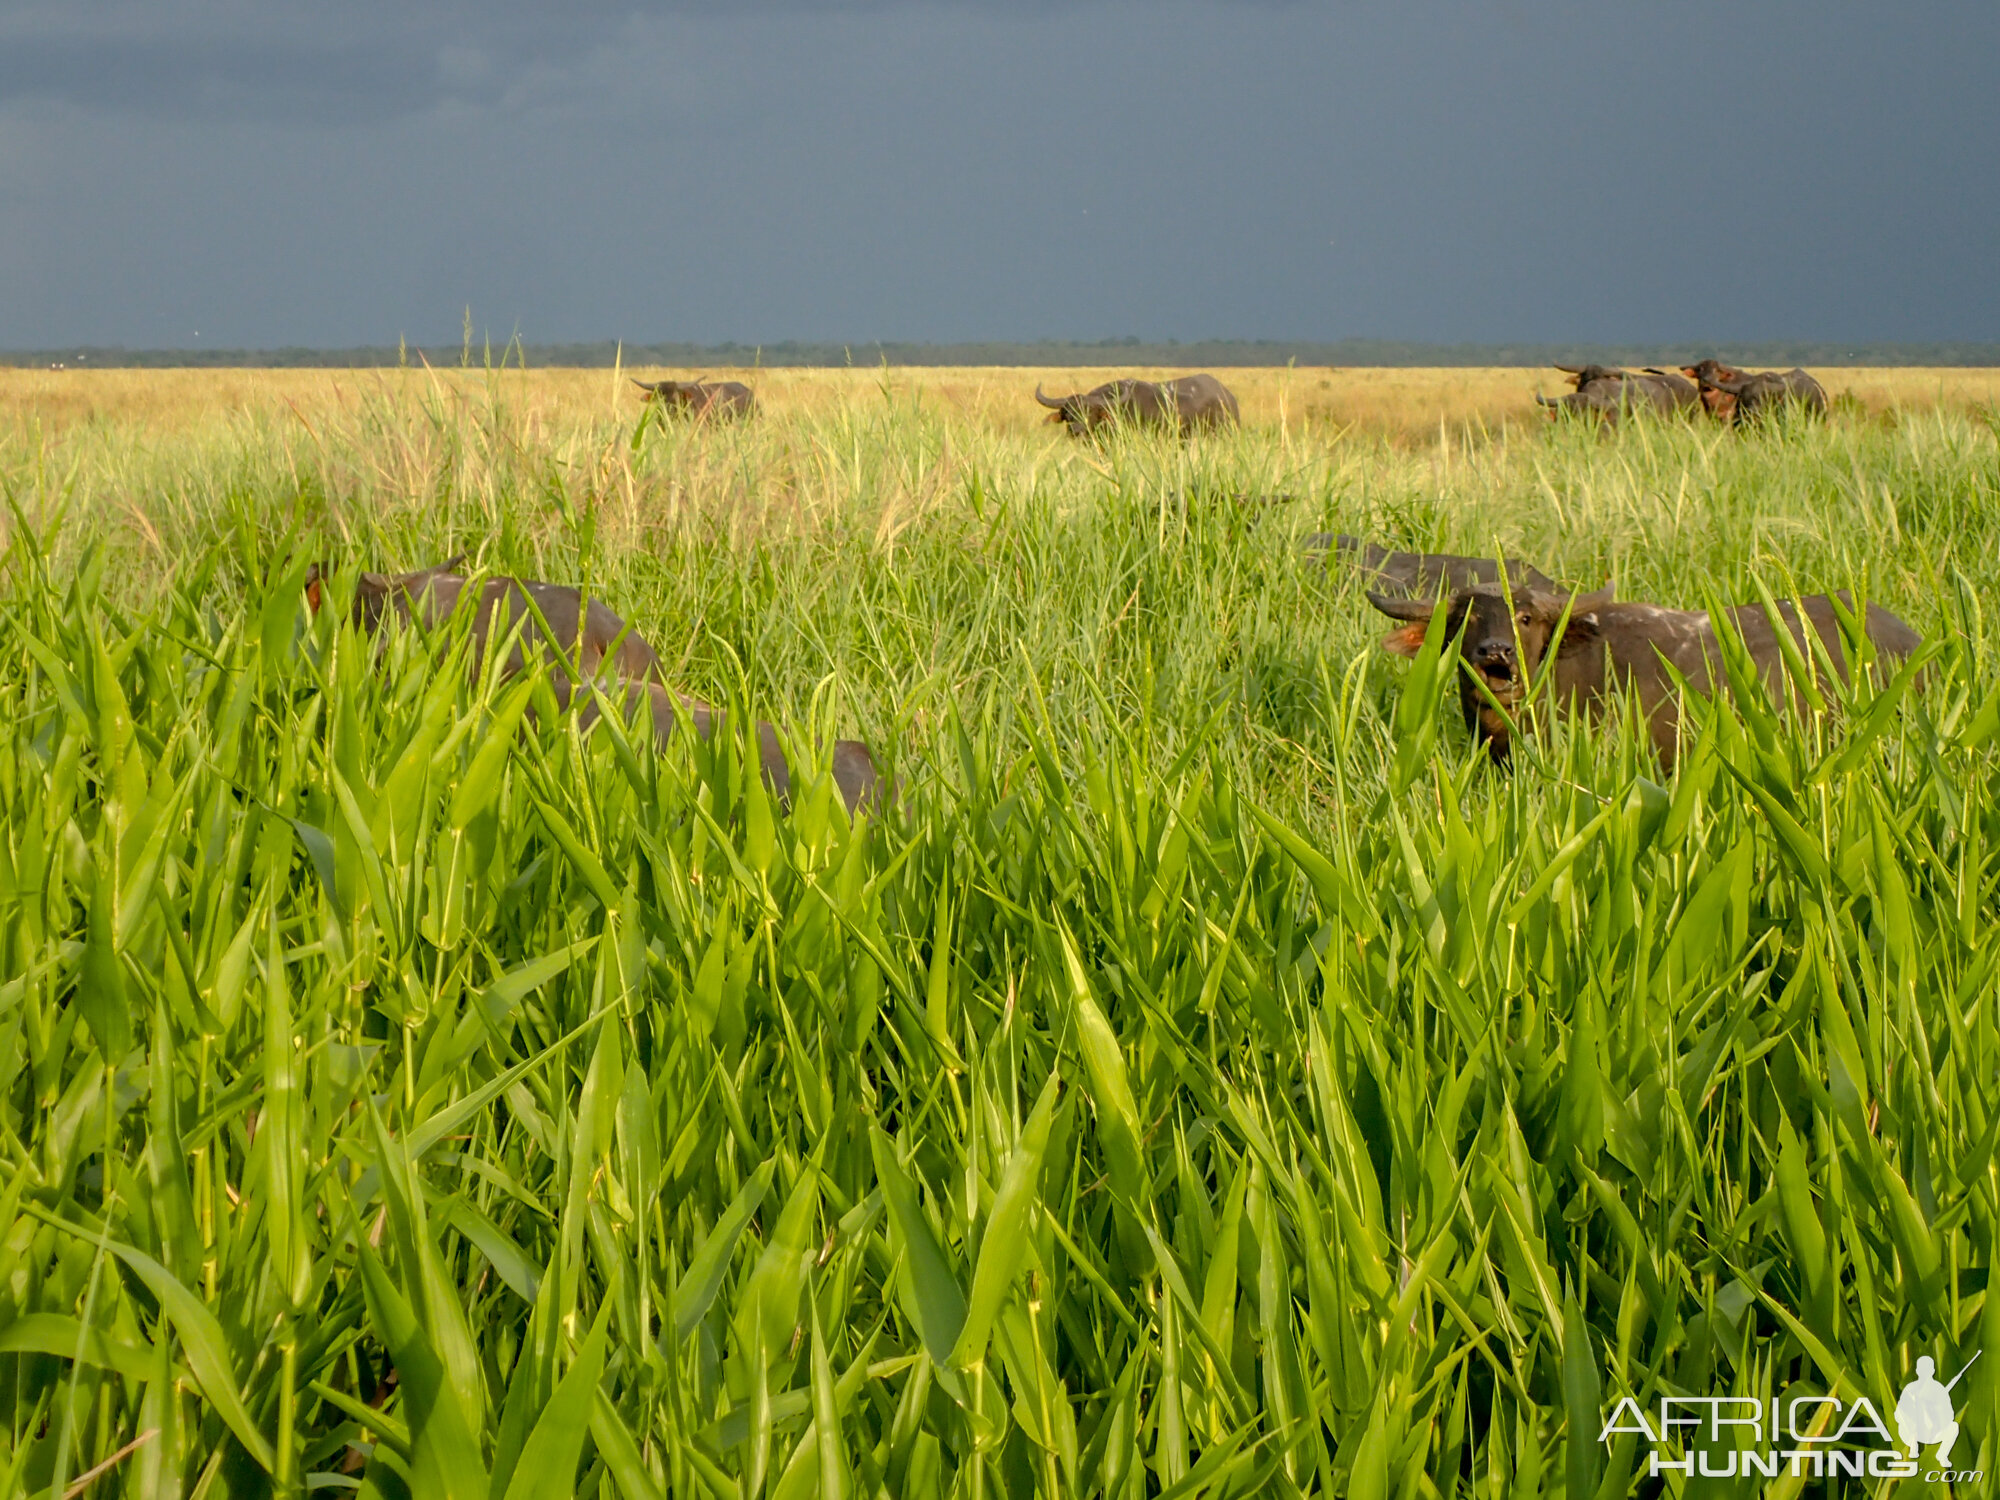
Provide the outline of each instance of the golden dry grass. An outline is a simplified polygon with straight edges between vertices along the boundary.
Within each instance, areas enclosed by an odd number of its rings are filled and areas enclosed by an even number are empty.
[[[492,381],[529,428],[631,418],[639,408],[628,378],[747,378],[768,413],[779,418],[869,402],[933,408],[974,425],[1024,433],[1046,420],[1032,398],[1038,382],[1059,393],[1124,375],[1158,378],[1180,372],[1144,369],[1033,369],[1006,367],[901,367],[887,369],[726,371],[569,369],[478,371],[407,369],[0,370],[0,429],[56,434],[83,424],[103,423],[157,436],[192,435],[246,415],[292,416],[309,429],[323,413],[355,409],[363,400],[437,392],[486,393]],[[1440,425],[1494,428],[1535,418],[1534,392],[1562,389],[1558,372],[1515,368],[1305,368],[1221,370],[1251,426],[1339,430],[1408,441],[1434,437]],[[1836,399],[1846,395],[1872,414],[1921,408],[1990,409],[2000,405],[2000,369],[1851,368],[1815,371]]]

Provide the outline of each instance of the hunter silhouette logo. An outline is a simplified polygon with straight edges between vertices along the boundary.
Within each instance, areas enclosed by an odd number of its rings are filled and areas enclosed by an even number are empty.
[[[1983,1353],[1978,1350],[1948,1382],[1939,1382],[1934,1358],[1922,1355],[1914,1363],[1915,1376],[1902,1387],[1893,1410],[1894,1436],[1870,1395],[1805,1391],[1782,1396],[1660,1396],[1656,1419],[1630,1395],[1618,1399],[1604,1423],[1598,1441],[1608,1444],[1623,1434],[1643,1441],[1645,1464],[1635,1478],[1677,1473],[1690,1478],[1872,1478],[1972,1484],[1985,1478],[1982,1470],[1953,1470],[1949,1461],[1960,1430],[1951,1394]],[[1931,1468],[1921,1462],[1924,1449],[1934,1449]]]
[[[1950,1451],[1960,1430],[1949,1394],[1983,1351],[1978,1351],[1949,1383],[1941,1384],[1934,1378],[1935,1364],[1930,1356],[1922,1356],[1916,1362],[1916,1377],[1906,1384],[1899,1396],[1895,1410],[1898,1433],[1911,1459],[1917,1459],[1923,1446],[1937,1444],[1935,1462],[1941,1467],[1948,1466]]]

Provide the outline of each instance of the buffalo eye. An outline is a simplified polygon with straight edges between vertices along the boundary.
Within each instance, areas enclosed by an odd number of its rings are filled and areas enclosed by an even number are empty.
[[[1516,618],[1518,623],[1522,626],[1529,626],[1532,622],[1532,615],[1529,611],[1523,610],[1517,614]]]

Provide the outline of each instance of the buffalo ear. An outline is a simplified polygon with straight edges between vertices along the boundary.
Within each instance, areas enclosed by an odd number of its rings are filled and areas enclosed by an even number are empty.
[[[1414,658],[1419,655],[1424,645],[1428,621],[1415,621],[1386,635],[1381,643],[1383,649],[1395,655],[1408,658]]]
[[[1594,612],[1613,601],[1613,589],[1608,586],[1590,594],[1573,596],[1568,620],[1558,647],[1558,655],[1566,655],[1598,642],[1602,638]]]
[[[1420,626],[1427,625],[1436,608],[1436,601],[1419,598],[1405,598],[1383,594],[1370,590],[1365,593],[1370,603],[1379,611],[1396,619],[1414,622]]]
[[[308,567],[303,586],[309,610],[316,615],[321,608],[323,596],[323,582],[327,570],[324,564],[314,563]]]
[[[1563,635],[1557,649],[1558,656],[1565,656],[1597,642],[1602,638],[1594,617],[1573,615],[1564,628]]]

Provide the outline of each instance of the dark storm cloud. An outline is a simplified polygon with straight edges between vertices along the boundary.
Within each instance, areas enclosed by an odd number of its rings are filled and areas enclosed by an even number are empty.
[[[0,348],[80,342],[258,346],[455,339],[463,308],[499,338],[742,341],[1144,336],[1500,340],[2000,339],[1989,252],[2000,233],[1998,6],[1938,3],[1896,11],[1794,0],[1645,7],[1438,3],[1289,6],[1163,0],[629,5],[247,5],[173,0],[162,6],[70,5],[0,13]]]
[[[372,0],[345,6],[289,5],[249,8],[169,2],[140,8],[83,6],[17,13],[0,22],[0,102],[58,101],[82,108],[157,117],[367,119],[419,110],[448,99],[497,104],[525,68],[564,66],[613,35],[626,9],[581,2],[559,16],[524,5],[393,4]]]
[[[502,107],[545,97],[581,59],[660,18],[689,16],[749,20],[762,16],[876,14],[923,0],[648,0],[572,0],[559,8],[526,0],[411,0],[360,0],[344,5],[285,3],[255,6],[218,0],[163,0],[157,4],[101,3],[20,6],[0,17],[0,102],[60,102],[95,110],[174,118],[377,119],[451,101]],[[956,0],[962,8],[1034,16],[1061,9],[1071,0]]]

